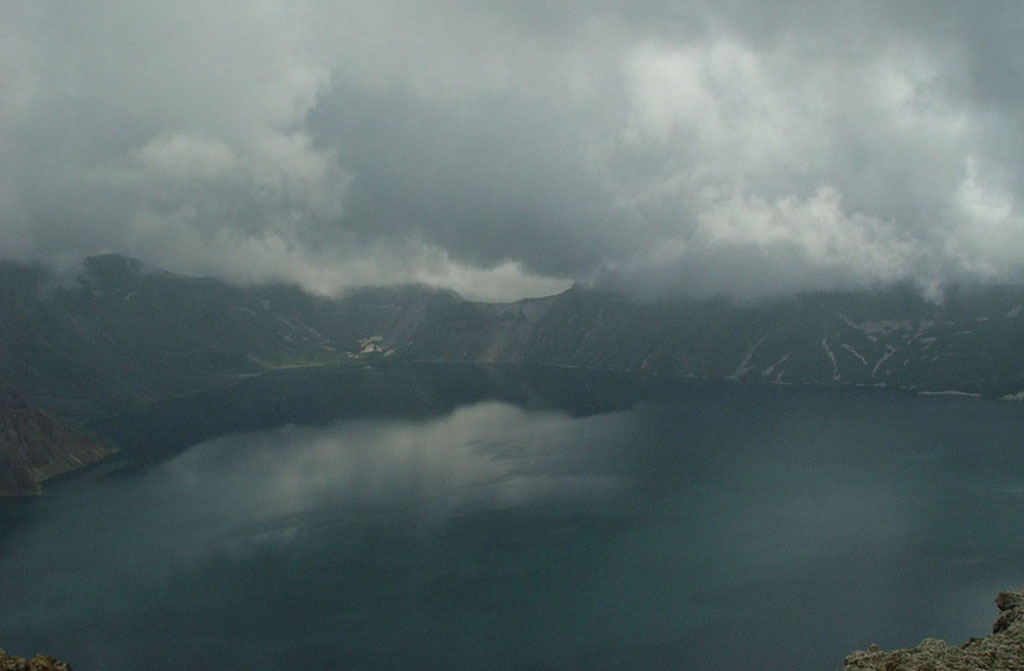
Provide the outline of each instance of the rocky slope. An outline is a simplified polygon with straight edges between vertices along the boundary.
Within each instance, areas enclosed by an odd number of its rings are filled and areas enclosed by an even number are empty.
[[[469,306],[445,320],[459,329],[482,334],[479,341],[453,349],[451,339],[434,352],[425,342],[418,343],[418,356],[443,358],[461,355],[477,361],[514,361],[639,370],[667,374],[734,378],[738,380],[808,384],[872,384],[935,392],[952,390],[994,396],[1013,396],[1024,388],[1024,318],[1021,314],[1024,295],[1022,288],[994,287],[952,291],[943,304],[929,303],[909,288],[899,287],[876,292],[807,294],[755,305],[737,305],[718,300],[677,300],[641,304],[619,296],[577,289],[549,299],[502,306]]]
[[[13,390],[0,388],[0,496],[16,496],[40,493],[40,483],[51,477],[80,468],[110,454],[112,450],[96,437],[67,423],[59,421],[30,404]]]
[[[892,651],[871,650],[854,652],[845,659],[845,671],[1018,671],[1024,668],[1024,592],[1001,592],[995,600],[1001,614],[993,627],[993,634],[985,638],[975,638],[957,647],[948,646],[943,640],[926,639],[916,648]]]
[[[71,671],[72,665],[57,660],[53,657],[41,655],[37,655],[30,660],[18,657],[9,656],[0,648],[0,671]]]
[[[253,293],[210,280],[184,277],[144,268],[138,261],[115,256],[88,258],[79,277],[62,279],[39,267],[0,263],[0,379],[45,409],[76,418],[110,414],[160,398],[193,392],[265,369],[268,365],[319,361],[332,352],[326,337],[316,333],[298,319],[301,314],[317,314],[321,302],[294,289],[279,286]]]

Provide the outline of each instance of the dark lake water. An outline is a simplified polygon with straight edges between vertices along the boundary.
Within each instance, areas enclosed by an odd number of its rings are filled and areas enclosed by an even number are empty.
[[[53,653],[84,671],[119,668],[160,669],[839,669],[845,653],[876,642],[885,647],[914,645],[927,635],[958,642],[987,633],[997,614],[991,600],[1000,589],[1024,587],[1024,407],[1015,403],[913,395],[876,389],[771,387],[696,380],[670,382],[603,373],[422,366],[282,374],[100,426],[128,446],[123,458],[54,485],[39,499],[0,504],[0,646],[18,654]]]

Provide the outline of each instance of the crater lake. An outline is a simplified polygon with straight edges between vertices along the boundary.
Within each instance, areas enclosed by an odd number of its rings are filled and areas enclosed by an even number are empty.
[[[1024,407],[1016,403],[865,388],[762,386],[710,380],[672,380],[598,371],[419,364],[284,371],[93,426],[124,446],[117,456],[81,474],[48,485],[42,497],[0,503],[0,639],[10,652],[53,654],[80,669],[336,668],[341,669],[840,669],[844,654],[869,646],[907,647],[930,635],[957,643],[989,632],[997,591],[1024,586]]]

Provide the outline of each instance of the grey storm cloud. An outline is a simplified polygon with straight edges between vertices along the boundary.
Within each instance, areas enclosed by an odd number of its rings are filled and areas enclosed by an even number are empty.
[[[556,292],[574,281],[604,283],[645,292],[721,293],[744,296],[911,280],[932,293],[951,281],[1021,281],[1024,262],[1023,10],[1015,3],[902,2],[812,3],[639,1],[635,2],[363,2],[155,3],[121,0],[75,3],[14,0],[0,11],[0,256],[68,265],[85,255],[115,250],[180,272],[205,273],[244,283],[284,280],[327,294],[355,285],[417,281],[450,287],[474,298],[505,299]]]

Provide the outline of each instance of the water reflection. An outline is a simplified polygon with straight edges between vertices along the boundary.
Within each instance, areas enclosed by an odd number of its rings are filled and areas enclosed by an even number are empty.
[[[724,387],[694,382],[678,396],[607,413],[582,415],[474,398],[449,410],[332,420],[317,426],[284,425],[253,432],[253,423],[239,422],[235,433],[173,450],[141,475],[73,480],[37,501],[0,558],[0,629],[9,648],[50,651],[88,668],[405,668],[474,669],[761,668],[816,669],[838,667],[844,652],[875,640],[888,647],[915,643],[926,634],[960,640],[986,632],[991,595],[1024,579],[1019,489],[1024,467],[1005,456],[1024,425],[1007,405],[793,389]]]
[[[150,473],[168,491],[177,493],[180,504],[195,509],[208,526],[234,528],[234,537],[243,532],[255,539],[284,541],[294,536],[295,530],[323,519],[323,515],[414,514],[420,521],[436,523],[461,510],[544,504],[562,500],[580,505],[616,495],[626,484],[621,473],[595,471],[603,454],[615,449],[615,431],[606,431],[581,444],[580,430],[586,435],[588,422],[612,427],[618,422],[614,415],[576,421],[557,411],[531,413],[506,403],[486,402],[459,408],[447,416],[425,421],[342,420],[323,427],[293,426],[220,438],[197,445]]]

